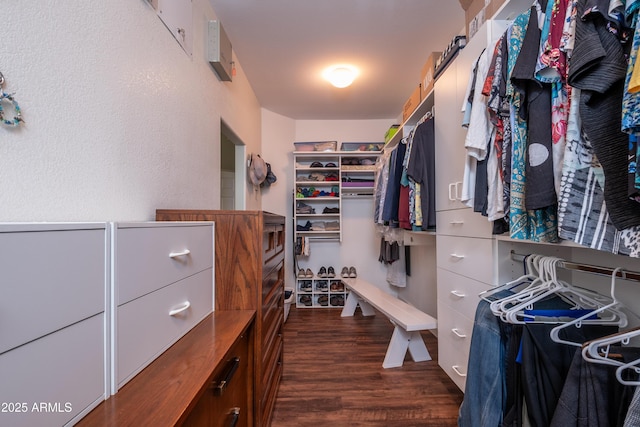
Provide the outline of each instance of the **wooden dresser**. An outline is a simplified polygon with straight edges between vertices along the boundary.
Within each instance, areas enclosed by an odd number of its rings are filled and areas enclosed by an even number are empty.
[[[179,426],[249,427],[253,425],[253,409],[251,405],[253,357],[253,322],[255,312],[251,310],[217,311],[209,315],[128,382],[114,395],[99,405],[79,422],[78,426]]]
[[[285,217],[261,211],[178,210],[156,210],[156,221],[215,221],[215,310],[256,310],[254,347],[255,351],[254,394],[255,426],[269,426],[277,392],[282,374],[282,356],[283,348],[282,331],[284,320],[284,269]]]

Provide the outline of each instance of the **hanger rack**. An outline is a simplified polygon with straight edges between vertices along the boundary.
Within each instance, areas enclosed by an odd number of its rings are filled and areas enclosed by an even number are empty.
[[[556,267],[572,270],[580,271],[598,275],[607,276],[611,277],[616,269],[614,268],[600,266],[575,262],[571,261],[561,260]],[[616,273],[616,277],[619,277],[625,280],[640,282],[640,272],[632,271],[623,269],[619,269]],[[512,250],[511,253],[511,259],[514,261],[520,262],[524,261],[527,255],[519,254]]]

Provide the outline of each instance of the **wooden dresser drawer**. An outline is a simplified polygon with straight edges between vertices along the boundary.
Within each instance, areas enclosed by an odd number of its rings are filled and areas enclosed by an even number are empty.
[[[1,225],[0,230],[0,269],[3,278],[0,287],[0,353],[97,314],[104,312],[107,283],[105,262],[107,250],[106,224],[45,226],[36,224],[35,231],[33,227]]]
[[[249,345],[247,334],[240,336],[218,366],[215,369],[204,395],[200,398],[188,417],[182,425],[184,427],[198,427],[202,426],[225,427],[233,426],[238,427],[246,427],[251,425],[252,415],[249,396],[249,368],[251,364],[249,353]]]
[[[5,408],[0,415],[0,424],[13,427],[26,426],[61,426],[73,420],[77,420],[103,401],[106,396],[104,314],[101,313],[0,355],[0,376],[3,384],[0,388],[0,402],[9,405],[21,404],[19,408],[22,412],[15,411],[16,406]],[[41,402],[49,406],[39,411]]]
[[[464,209],[459,209],[436,212],[437,230],[437,235],[448,235],[472,237],[492,238],[492,225],[485,217],[469,208]]]
[[[213,225],[209,223],[158,223],[150,222],[148,223],[127,223],[115,224],[114,236],[115,248],[115,276],[117,306],[204,270],[213,266]]]
[[[284,250],[284,241],[285,231],[284,224],[274,224],[266,223],[263,227],[263,252],[264,260],[266,261],[278,254],[282,253]]]
[[[116,317],[116,349],[117,364],[114,386],[115,390],[128,381],[205,317],[213,311],[213,273],[211,268],[118,307]]]
[[[274,287],[280,287],[283,293],[284,291],[284,260],[281,260],[280,263],[269,271],[265,273],[262,282],[262,301],[264,302],[273,291]]]
[[[480,301],[479,294],[491,288],[488,284],[463,276],[456,274],[442,268],[437,268],[437,290],[438,300],[452,309],[472,318],[474,317],[478,302]]]
[[[437,266],[461,275],[489,284],[493,283],[493,239],[488,239],[437,235]]]

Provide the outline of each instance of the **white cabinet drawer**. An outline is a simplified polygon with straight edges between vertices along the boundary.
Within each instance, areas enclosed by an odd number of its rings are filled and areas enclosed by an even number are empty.
[[[4,404],[26,403],[26,413],[4,412],[0,413],[0,424],[7,426],[61,426],[75,418],[74,423],[105,399],[105,359],[104,314],[99,314],[90,318],[0,355],[0,376],[3,384],[0,388],[0,401]],[[41,402],[48,406],[42,408],[43,412],[39,411]]]
[[[464,391],[471,338],[474,321],[447,307],[438,303],[438,358],[439,364],[462,391]]]
[[[439,235],[437,238],[437,266],[461,275],[489,284],[493,283],[493,262],[492,239],[474,238],[450,236],[443,236]]]
[[[205,317],[213,311],[213,270],[210,268],[206,270],[118,307],[117,312],[116,345],[117,359],[115,391],[168,348]],[[189,307],[173,315],[169,312],[182,310],[189,303]]]
[[[491,288],[488,284],[463,276],[456,274],[442,268],[437,268],[437,290],[438,300],[452,309],[472,318],[474,317],[477,305],[480,300],[478,295],[482,292]]]
[[[12,227],[4,226],[0,235],[0,271],[2,276],[0,290],[0,353],[97,314],[105,310],[106,276],[105,258],[107,250],[106,243],[106,224],[89,226],[85,229],[66,229],[62,226],[47,230],[41,225],[31,232],[28,226],[23,226],[20,232],[9,231]]]
[[[190,224],[186,223],[134,223],[132,224],[116,224],[114,233],[115,249],[115,278],[117,306],[137,298],[213,266],[213,223]]]
[[[436,212],[437,228],[437,235],[448,235],[490,238],[492,237],[492,225],[485,217],[480,214],[475,212],[471,208],[461,209]]]

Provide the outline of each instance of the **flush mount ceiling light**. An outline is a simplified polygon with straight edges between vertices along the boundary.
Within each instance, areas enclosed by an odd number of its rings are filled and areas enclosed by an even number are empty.
[[[323,77],[327,80],[334,86],[339,88],[343,88],[347,87],[352,84],[354,80],[359,73],[357,69],[350,65],[346,65],[343,64],[339,65],[335,65],[328,68],[323,72]]]

